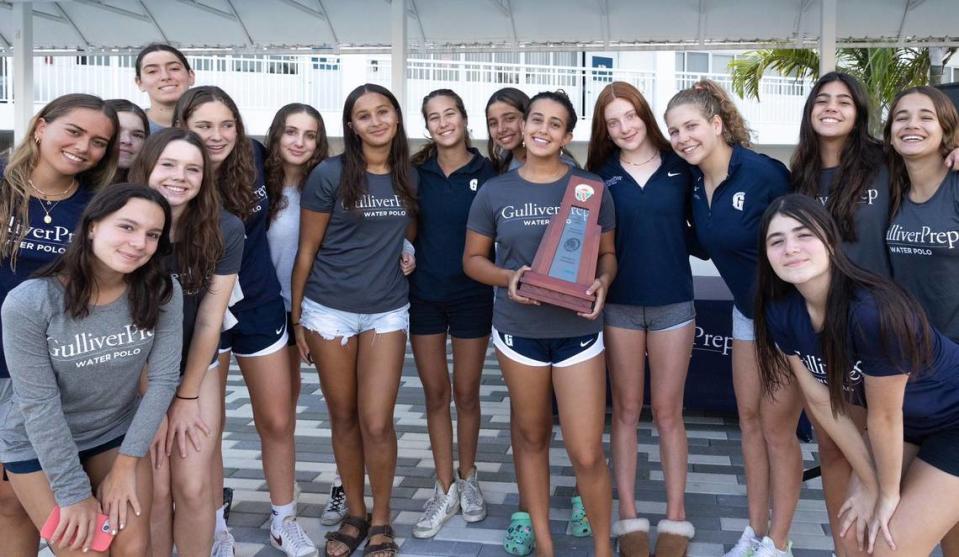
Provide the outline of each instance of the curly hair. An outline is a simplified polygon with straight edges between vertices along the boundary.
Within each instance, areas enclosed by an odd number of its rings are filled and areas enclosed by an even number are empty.
[[[183,141],[197,148],[201,154],[203,162],[203,176],[199,192],[187,205],[178,220],[174,234],[177,241],[175,252],[180,283],[185,293],[194,294],[207,288],[224,249],[223,240],[219,225],[220,199],[214,183],[210,161],[200,137],[193,132],[179,128],[168,128],[150,136],[130,169],[130,182],[148,184],[150,176],[167,146],[174,141]]]
[[[10,260],[10,265],[14,268],[21,243],[29,231],[29,180],[40,159],[40,143],[37,139],[37,128],[40,121],[49,124],[77,109],[87,109],[101,112],[111,121],[114,131],[109,141],[104,155],[93,168],[77,174],[75,178],[82,186],[97,190],[111,183],[116,172],[118,161],[118,137],[119,123],[115,110],[99,97],[85,94],[68,94],[57,98],[49,103],[32,119],[24,138],[14,150],[6,165],[0,185],[0,221],[7,224],[14,220],[21,226],[0,226],[0,258]]]
[[[131,199],[142,199],[153,203],[160,207],[164,214],[164,223],[156,252],[141,266],[125,275],[133,323],[140,329],[151,330],[156,326],[161,306],[169,301],[173,293],[172,276],[162,268],[161,256],[169,254],[172,248],[169,238],[171,223],[171,209],[165,198],[159,193],[145,185],[124,183],[112,185],[99,191],[91,200],[84,211],[77,227],[75,237],[62,256],[38,272],[37,276],[65,278],[65,311],[76,319],[83,319],[89,315],[92,299],[97,290],[94,268],[96,258],[90,237],[91,226],[126,206]]]
[[[188,121],[195,111],[204,104],[212,102],[222,103],[232,114],[236,128],[236,141],[227,158],[219,165],[215,175],[216,183],[225,208],[244,221],[251,215],[257,200],[254,191],[254,184],[257,174],[253,156],[253,145],[246,132],[238,107],[229,95],[217,86],[201,86],[188,89],[179,100],[174,111],[173,126],[189,129]]]
[[[674,95],[667,105],[666,113],[676,107],[687,104],[693,104],[697,106],[705,119],[709,120],[718,115],[722,122],[723,128],[722,132],[724,141],[730,146],[737,145],[750,148],[752,132],[730,96],[721,86],[712,80],[702,79],[689,88],[683,90]]]
[[[288,206],[288,200],[283,196],[284,178],[283,161],[279,149],[281,137],[285,130],[287,118],[291,115],[303,113],[314,119],[317,124],[316,147],[312,155],[304,165],[304,172],[300,182],[297,186],[302,191],[306,180],[312,169],[329,156],[329,144],[324,121],[320,113],[312,106],[301,103],[291,103],[284,106],[276,113],[267,133],[265,146],[267,154],[265,161],[266,188],[271,204],[268,216],[269,221],[274,220],[280,212]]]

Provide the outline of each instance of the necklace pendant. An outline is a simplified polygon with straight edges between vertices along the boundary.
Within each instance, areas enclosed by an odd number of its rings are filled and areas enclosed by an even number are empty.
[[[53,219],[52,218],[50,215],[45,215],[43,218],[44,223],[47,224],[51,224]]]

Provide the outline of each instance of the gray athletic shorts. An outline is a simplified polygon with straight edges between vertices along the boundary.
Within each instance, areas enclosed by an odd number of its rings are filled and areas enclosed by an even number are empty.
[[[677,329],[691,323],[695,318],[695,309],[693,301],[657,306],[641,306],[622,304],[606,304],[604,311],[605,325],[618,328],[656,332]]]

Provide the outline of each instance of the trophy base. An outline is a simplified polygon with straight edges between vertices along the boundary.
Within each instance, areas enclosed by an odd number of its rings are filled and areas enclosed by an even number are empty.
[[[553,278],[533,271],[527,271],[522,278],[518,290],[519,294],[528,298],[574,311],[578,313],[588,313],[592,311],[596,296],[584,294],[589,285],[583,285]]]

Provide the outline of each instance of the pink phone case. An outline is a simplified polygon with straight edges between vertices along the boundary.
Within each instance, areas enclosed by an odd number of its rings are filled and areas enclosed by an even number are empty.
[[[97,516],[97,526],[92,543],[90,545],[90,549],[100,552],[106,551],[109,547],[113,540],[108,516],[102,513]],[[49,541],[53,534],[60,520],[60,507],[54,506],[53,510],[43,526],[40,533],[42,538]]]

